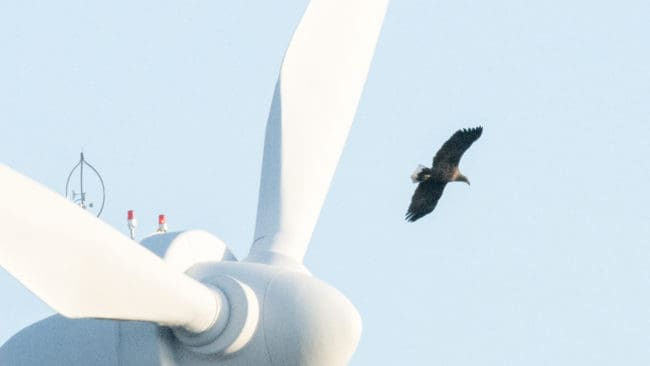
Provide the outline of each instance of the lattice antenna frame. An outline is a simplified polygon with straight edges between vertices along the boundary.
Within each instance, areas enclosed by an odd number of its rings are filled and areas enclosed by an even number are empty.
[[[97,170],[89,163],[85,159],[83,152],[81,152],[79,162],[73,167],[68,176],[65,189],[65,196],[70,199],[84,209],[88,207],[92,207],[95,205],[91,202],[87,204],[86,193],[84,190],[84,166],[86,166],[92,170],[99,179],[102,191],[102,198],[101,205],[97,214],[97,218],[102,214],[105,204],[106,196],[105,191],[105,187],[103,179]],[[72,191],[72,195],[70,198],[69,189],[72,176],[77,169],[79,169],[80,183],[80,192],[78,193]]]

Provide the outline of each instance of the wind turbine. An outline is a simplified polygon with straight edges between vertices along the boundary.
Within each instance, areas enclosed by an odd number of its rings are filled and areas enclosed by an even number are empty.
[[[388,0],[311,0],[287,50],[276,87],[267,125],[257,218],[254,240],[247,258],[238,262],[221,240],[206,232],[194,230],[154,235],[144,239],[140,245],[57,194],[5,166],[0,166],[0,219],[3,234],[0,243],[0,265],[36,295],[60,313],[25,328],[0,348],[0,365],[140,365],[224,365],[327,366],[346,365],[355,349],[361,333],[361,319],[356,309],[338,290],[312,276],[302,262],[345,142],[365,82],[387,6]]]

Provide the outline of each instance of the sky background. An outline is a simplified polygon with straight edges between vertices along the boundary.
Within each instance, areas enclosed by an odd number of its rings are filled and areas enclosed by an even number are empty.
[[[340,289],[360,309],[365,331],[351,365],[650,365],[650,162],[650,3],[646,1],[440,1],[392,0],[357,115],[305,259],[313,274]],[[0,161],[61,193],[81,150],[101,173],[107,186],[107,202],[102,219],[127,234],[126,211],[134,208],[139,220],[138,239],[155,229],[158,212],[167,214],[170,230],[202,228],[222,238],[240,259],[246,255],[253,237],[266,120],[282,56],[308,1],[102,1],[0,1]],[[449,184],[434,213],[413,224],[402,220],[415,186],[408,179],[417,164],[429,164],[436,150],[456,129],[484,125],[484,134],[463,157],[461,169],[473,185]],[[26,326],[54,312],[0,268],[0,344]]]

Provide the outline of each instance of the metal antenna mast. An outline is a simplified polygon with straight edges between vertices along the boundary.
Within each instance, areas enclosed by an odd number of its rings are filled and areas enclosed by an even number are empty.
[[[81,152],[79,162],[73,167],[68,176],[66,184],[65,193],[66,197],[70,198],[74,202],[78,204],[81,208],[85,209],[94,207],[94,202],[87,203],[86,194],[84,190],[84,165],[90,168],[98,178],[101,185],[102,202],[96,217],[99,217],[104,209],[105,201],[105,188],[103,180],[98,171],[90,164],[85,160],[83,152]],[[76,193],[73,189],[70,197],[69,193],[69,188],[71,179],[73,174],[77,169],[79,167],[79,176],[80,192]]]

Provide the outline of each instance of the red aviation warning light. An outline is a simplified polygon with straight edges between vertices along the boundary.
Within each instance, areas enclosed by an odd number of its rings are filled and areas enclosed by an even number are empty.
[[[134,210],[128,210],[127,215],[127,221],[131,239],[135,239],[135,229],[137,226],[137,221],[134,214]]]
[[[164,214],[160,214],[158,217],[158,227],[157,232],[167,232],[168,229],[166,221],[166,218]]]

